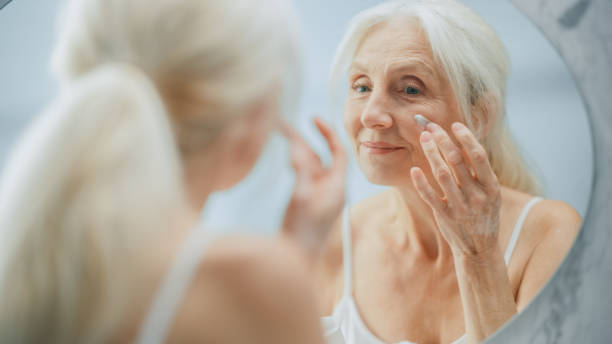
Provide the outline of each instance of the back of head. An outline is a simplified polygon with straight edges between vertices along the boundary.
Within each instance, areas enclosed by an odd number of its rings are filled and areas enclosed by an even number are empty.
[[[61,83],[67,83],[98,66],[111,62],[121,62],[135,65],[153,80],[171,114],[181,148],[188,150],[206,143],[231,117],[240,115],[245,106],[267,93],[288,74],[295,73],[297,61],[295,18],[288,0],[268,0],[256,2],[248,0],[216,1],[212,0],[197,1],[191,0],[162,1],[135,0],[72,0],[60,18],[60,35],[52,59],[52,70]],[[201,133],[203,128],[210,131],[206,134]]]
[[[331,88],[335,89],[339,77],[347,71],[357,50],[368,33],[379,23],[398,19],[416,22],[428,39],[435,61],[448,80],[454,92],[463,120],[476,134],[487,151],[493,168],[503,185],[530,193],[539,193],[539,188],[536,179],[526,167],[508,130],[505,118],[505,99],[509,65],[506,50],[495,32],[485,21],[472,10],[455,0],[392,0],[363,11],[353,18],[336,53],[331,72]],[[487,121],[492,122],[487,134],[484,133],[484,125]]]
[[[172,232],[177,217],[187,205],[181,160],[190,152],[200,150],[233,118],[242,114],[245,107],[281,84],[297,58],[291,8],[282,0],[251,1],[247,0],[218,1],[178,0],[70,0],[61,13],[59,36],[53,56],[52,68],[61,85],[61,93],[27,132],[8,161],[0,186],[0,325],[0,342],[49,343],[84,342],[106,342],[117,330],[147,275],[146,260],[155,254],[157,240]]]

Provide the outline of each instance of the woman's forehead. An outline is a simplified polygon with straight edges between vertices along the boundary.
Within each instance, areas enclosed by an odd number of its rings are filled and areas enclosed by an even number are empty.
[[[349,69],[349,74],[364,73],[374,73],[372,72],[380,71],[386,75],[391,75],[402,72],[416,72],[432,78],[436,77],[438,74],[429,61],[424,60],[417,56],[408,56],[404,57],[392,58],[384,61],[378,61],[375,63],[370,63],[365,59],[361,60],[357,59],[354,60]]]
[[[382,68],[385,70],[392,68],[399,68],[410,67],[421,68],[433,74],[435,65],[434,63],[430,45],[422,29],[413,21],[401,20],[397,19],[390,21],[382,22],[373,27],[368,34],[364,37],[355,54],[351,64],[350,69],[361,69]]]

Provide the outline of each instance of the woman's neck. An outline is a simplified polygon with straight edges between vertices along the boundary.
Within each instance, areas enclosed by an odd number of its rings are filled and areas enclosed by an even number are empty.
[[[195,155],[184,158],[184,176],[186,191],[189,203],[195,211],[201,212],[203,209],[205,204],[211,193],[215,192],[215,183],[218,177],[218,172],[214,163],[207,155],[203,154]]]
[[[452,252],[446,241],[438,229],[432,210],[421,198],[411,184],[409,187],[393,187],[393,191],[397,215],[403,225],[396,228],[403,233],[398,233],[406,236],[410,250],[428,260],[435,261],[437,265],[451,263],[453,262]]]

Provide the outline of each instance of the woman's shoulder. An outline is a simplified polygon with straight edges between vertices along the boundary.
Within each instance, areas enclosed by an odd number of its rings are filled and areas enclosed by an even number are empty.
[[[522,310],[533,298],[559,266],[570,249],[580,229],[582,219],[577,211],[570,205],[564,201],[549,199],[542,199],[533,205],[525,220],[517,248],[517,262],[519,287],[516,296],[518,309]],[[516,201],[522,209],[533,196],[521,193]]]
[[[314,320],[317,314],[306,264],[302,257],[291,243],[280,239],[268,239],[251,236],[233,236],[220,239],[210,246],[199,265],[193,280],[183,299],[176,316],[171,336],[172,342],[188,342],[204,338],[211,342],[222,342],[227,340],[228,336],[239,341],[250,341],[257,342],[256,337],[265,338],[270,342],[278,342],[273,338],[288,338],[280,324],[284,324],[287,331],[297,331],[301,325],[300,334],[316,342],[318,325]]]
[[[198,270],[198,277],[207,280],[214,280],[221,283],[225,283],[233,289],[247,297],[256,295],[261,301],[265,301],[266,297],[270,295],[280,296],[284,294],[295,292],[297,288],[307,293],[308,268],[304,257],[300,252],[298,247],[288,240],[278,238],[270,239],[257,236],[240,235],[221,239],[212,245],[202,261]]]
[[[536,218],[540,222],[548,229],[555,228],[566,227],[578,229],[582,221],[580,214],[569,204],[561,200],[543,199],[535,205],[539,207],[534,206]]]
[[[524,209],[528,202],[536,197],[540,198],[530,209],[525,222],[525,227],[535,227],[539,229],[540,235],[545,236],[550,235],[551,229],[563,229],[567,232],[574,232],[579,229],[582,219],[580,215],[571,205],[564,201],[544,198],[540,196],[536,196],[515,190],[506,190],[506,202],[512,206],[519,213]]]
[[[538,242],[548,242],[551,244],[545,245],[539,245],[542,251],[546,246],[550,250],[557,250],[567,252],[572,245],[581,227],[582,219],[579,213],[569,204],[561,200],[547,199],[542,199],[533,206],[530,222],[525,225],[538,230]]]

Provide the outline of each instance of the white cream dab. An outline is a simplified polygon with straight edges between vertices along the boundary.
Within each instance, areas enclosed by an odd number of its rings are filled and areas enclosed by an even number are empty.
[[[415,114],[414,118],[418,125],[424,130],[426,129],[428,123],[430,123],[430,122],[427,118],[420,114]]]

